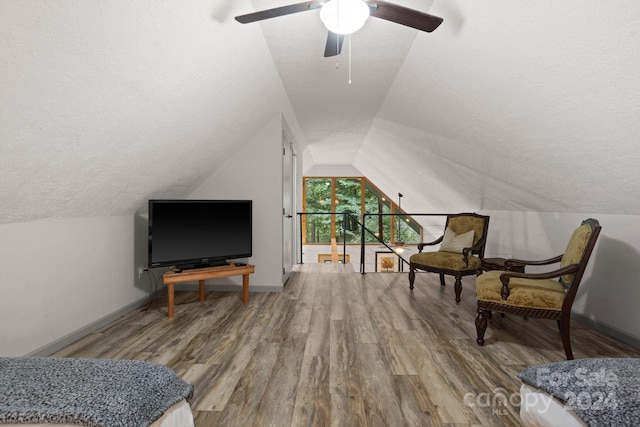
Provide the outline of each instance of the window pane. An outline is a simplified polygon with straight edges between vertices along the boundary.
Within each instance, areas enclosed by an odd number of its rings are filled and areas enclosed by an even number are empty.
[[[420,243],[421,241],[420,227],[410,216],[404,215],[396,215],[396,232],[402,242],[407,243]]]
[[[365,184],[365,212],[373,214],[382,213],[391,213],[391,202],[383,196],[380,192],[367,181]],[[365,220],[365,227],[379,238],[386,242],[390,242],[391,224],[391,216],[385,216],[369,215]],[[378,243],[378,241],[371,233],[367,232],[365,237],[366,243]]]
[[[331,180],[327,178],[312,178],[305,180],[305,202],[306,204],[305,211],[309,213],[318,212],[332,212],[331,199]],[[306,215],[306,243],[331,243],[331,215],[326,214],[320,215]]]
[[[358,223],[361,219],[361,180],[358,178],[336,178],[335,201],[335,211],[350,214],[353,216],[346,216],[346,224],[344,215],[338,215],[336,218],[336,240],[337,242],[358,243],[360,242],[360,228]]]

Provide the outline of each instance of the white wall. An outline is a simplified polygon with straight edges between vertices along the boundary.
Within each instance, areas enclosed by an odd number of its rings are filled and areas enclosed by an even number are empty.
[[[2,262],[2,294],[0,298],[0,356],[17,356],[26,355],[65,337],[147,296],[148,288],[144,281],[138,281],[134,270],[134,218],[130,216],[105,217],[60,219],[0,225],[0,258]]]
[[[638,302],[640,302],[640,288],[637,284],[640,277],[640,229],[637,225],[640,217],[633,215],[621,215],[492,211],[485,211],[481,213],[491,215],[486,252],[486,256],[511,256],[524,259],[545,259],[563,253],[571,233],[585,219],[592,217],[600,222],[602,230],[584,276],[573,306],[574,312],[607,328],[640,342],[640,316],[638,316]]]
[[[194,199],[253,199],[253,255],[248,261],[256,266],[255,273],[250,278],[250,290],[272,290],[281,288],[282,284],[282,135],[283,130],[281,115],[277,115],[259,132],[236,150],[230,159],[188,197]],[[230,283],[228,282],[241,283],[239,278],[213,282]]]
[[[357,169],[351,165],[321,165],[314,165],[309,169],[304,172],[304,176],[341,176],[345,177],[354,176],[363,176],[361,172]]]
[[[18,356],[30,354],[45,354],[73,341],[99,325],[120,315],[145,301],[151,292],[148,277],[137,278],[137,267],[146,265],[146,233],[147,219],[141,215],[42,220],[31,222],[0,224],[0,257],[3,261],[2,267],[3,293],[0,299],[0,356]],[[282,165],[281,157],[282,117],[279,113],[261,130],[240,147],[220,168],[188,197],[193,198],[232,198],[253,200],[254,218],[253,257],[248,261],[256,265],[256,273],[250,277],[250,290],[280,290],[282,286]],[[240,279],[230,279],[225,283],[240,286]]]

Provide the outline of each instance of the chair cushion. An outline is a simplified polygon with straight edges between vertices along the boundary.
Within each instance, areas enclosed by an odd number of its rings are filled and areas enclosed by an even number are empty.
[[[465,264],[464,259],[461,253],[443,252],[426,252],[414,254],[410,258],[410,262],[416,264],[435,268],[459,271],[475,270],[480,269],[481,263],[479,258],[475,256],[468,256],[469,265]]]
[[[462,234],[456,234],[451,228],[447,227],[444,233],[443,240],[440,246],[439,251],[456,253],[462,253],[464,248],[472,247],[474,238],[474,230],[471,230]]]
[[[580,261],[588,243],[592,233],[592,230],[589,224],[583,224],[574,231],[568,243],[560,264],[561,268],[568,265],[581,263]],[[566,284],[570,284],[573,279],[573,274],[563,276],[563,279]]]
[[[485,273],[479,276],[476,280],[477,299],[480,300],[521,307],[530,308],[548,309],[560,311],[562,307],[565,291],[561,283],[556,280],[550,279],[537,280],[512,277],[509,283],[510,294],[507,300],[503,300],[501,296],[502,284],[500,280],[500,276],[505,271],[493,270]]]
[[[469,215],[452,216],[448,221],[447,227],[459,235],[467,232],[470,230],[474,230],[474,234],[473,245],[468,245],[473,247],[483,236],[485,223],[485,219]]]

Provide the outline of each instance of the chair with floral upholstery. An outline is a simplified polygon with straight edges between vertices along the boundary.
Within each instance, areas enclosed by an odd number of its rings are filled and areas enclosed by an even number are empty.
[[[455,279],[455,300],[459,303],[462,286],[461,277],[469,275],[478,275],[481,271],[481,259],[484,255],[485,245],[489,222],[489,216],[481,215],[474,213],[447,214],[444,234],[434,241],[427,243],[418,244],[419,253],[411,255],[409,262],[410,266],[409,275],[410,289],[413,290],[417,269],[439,274],[441,286],[445,286],[444,275],[452,275]],[[425,247],[440,244],[438,251],[422,252]]]
[[[477,315],[475,320],[477,332],[477,343],[481,346],[485,344],[484,337],[487,326],[487,320],[492,318],[492,312],[512,314],[528,318],[538,318],[556,320],[561,333],[563,346],[567,360],[573,359],[570,338],[570,322],[571,308],[588,261],[593,250],[601,228],[597,220],[591,218],[584,221],[573,233],[563,254],[542,261],[529,261],[517,259],[509,259],[505,261],[505,267],[512,265],[532,265],[541,266],[559,263],[559,268],[543,273],[528,273],[496,270],[487,272],[478,277],[476,281],[477,297]]]

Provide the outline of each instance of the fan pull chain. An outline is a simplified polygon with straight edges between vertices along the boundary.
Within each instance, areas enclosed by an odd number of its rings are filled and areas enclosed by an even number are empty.
[[[336,22],[339,23],[340,21],[340,11],[341,3],[338,1],[336,4]],[[340,35],[336,33],[336,53],[340,52],[339,51]],[[339,55],[337,55],[336,62],[336,69],[339,69]]]
[[[336,35],[336,52],[339,52],[339,50],[340,36],[338,35]],[[337,55],[336,58],[336,69],[339,69],[339,55]]]
[[[349,60],[348,69],[349,67],[348,76],[348,83],[350,86],[352,82],[351,77],[351,34],[348,35],[349,49]]]

